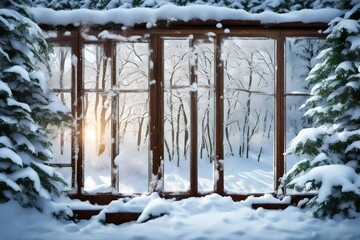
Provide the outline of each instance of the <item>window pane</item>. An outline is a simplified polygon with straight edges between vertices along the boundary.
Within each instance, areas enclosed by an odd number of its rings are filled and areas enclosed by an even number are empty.
[[[68,191],[72,189],[71,183],[72,181],[72,168],[70,167],[55,167],[55,168],[63,177],[67,185],[64,189],[64,191]]]
[[[312,87],[308,85],[305,80],[311,70],[319,60],[315,58],[318,54],[323,44],[324,44],[324,40],[311,38],[286,38],[285,44],[286,58],[285,64],[286,72],[286,93],[297,93],[302,92],[309,93]]]
[[[164,177],[165,185],[164,187],[165,191],[185,191],[189,190],[190,158],[190,128],[191,130],[190,121],[190,95],[188,89],[182,89],[178,90],[173,90],[165,92],[164,97]]]
[[[214,190],[214,175],[213,177],[214,167],[215,152],[214,145],[214,134],[215,130],[214,119],[214,91],[207,89],[203,89],[199,87],[198,92],[198,149],[198,190],[201,192]]]
[[[104,188],[110,187],[111,171],[110,169],[111,165],[111,145],[112,141],[111,136],[110,115],[110,98],[98,93],[85,93],[84,110],[84,121],[83,140],[84,148],[84,161],[85,189],[87,191],[108,191]]]
[[[120,93],[118,99],[118,110],[119,116],[118,120],[119,124],[118,131],[119,154],[115,160],[119,170],[119,191],[122,193],[142,193],[148,191],[149,151],[149,140],[150,136],[149,121],[149,102],[148,93]]]
[[[304,128],[311,126],[311,125],[303,116],[304,112],[299,109],[302,104],[310,97],[308,96],[287,96],[286,99],[286,149],[290,147],[290,143],[293,138]],[[300,159],[294,154],[289,154],[291,155],[286,155],[286,172],[290,170]]]
[[[148,43],[117,43],[116,48],[117,84],[116,88],[129,90],[130,89],[148,89],[149,82],[148,78],[149,58],[149,52]]]
[[[213,43],[202,40],[195,41],[192,53],[196,63],[195,68],[195,72],[197,84],[197,120],[198,118],[197,127],[197,134],[198,178],[198,188],[199,192],[208,192],[214,190],[214,158],[215,160],[214,137],[215,130],[214,121],[215,117],[214,112],[214,62],[215,58],[214,53],[215,48]]]
[[[224,171],[225,191],[229,193],[255,193],[272,192],[274,184],[274,173],[273,169],[274,161],[274,94],[275,77],[274,73],[275,63],[275,53],[274,49],[275,41],[271,39],[253,39],[231,38],[223,40],[223,47],[221,55],[223,60],[224,73]]]
[[[222,58],[224,66],[224,87],[234,89],[249,91],[258,91],[269,94],[274,93],[274,73],[275,65],[274,61],[275,41],[272,39],[266,39],[230,38],[224,40],[222,46],[221,58]]]
[[[164,84],[165,88],[168,88],[176,86],[189,86],[189,69],[190,65],[189,58],[189,40],[185,39],[163,39],[164,45],[164,80],[165,78]]]
[[[52,127],[51,129],[51,133],[52,145],[51,150],[53,153],[53,159],[49,162],[54,163],[71,163],[71,145],[72,147],[71,138],[71,128],[67,127],[62,124],[61,126],[57,127]],[[71,109],[71,93],[55,93],[66,106],[70,109]]]
[[[59,46],[53,45],[52,47],[52,51],[49,56],[49,61],[51,72],[51,76],[49,84],[51,89],[71,89],[71,73],[72,65],[71,61],[72,55],[71,47],[65,46]]]
[[[214,44],[212,43],[207,43],[203,41],[199,40],[194,46],[194,49],[192,54],[196,56],[196,63],[197,61],[196,68],[197,84],[200,86],[214,86]]]
[[[274,151],[274,100],[272,96],[245,93],[237,91],[232,91],[228,90],[224,96],[224,110],[225,114],[224,125],[224,166],[225,190],[230,193],[246,193],[269,192],[273,192],[273,179],[274,175],[273,171]]]
[[[84,88],[94,90],[108,90],[111,85],[110,76],[111,78],[110,61],[105,56],[104,49],[103,45],[86,44],[83,49],[84,63]]]
[[[164,185],[164,190],[168,192],[181,191],[189,191],[190,167],[190,81],[189,74],[190,70],[189,45],[189,40],[178,38],[176,39],[163,39],[164,49],[163,69],[164,73]]]
[[[112,191],[111,186],[111,160],[112,152],[111,145],[113,141],[112,137],[111,122],[111,95],[107,91],[111,85],[111,65],[109,60],[105,56],[103,45],[86,44],[83,50],[84,74],[83,82],[85,90],[83,116],[83,141],[84,181],[84,190],[88,192],[105,192]]]

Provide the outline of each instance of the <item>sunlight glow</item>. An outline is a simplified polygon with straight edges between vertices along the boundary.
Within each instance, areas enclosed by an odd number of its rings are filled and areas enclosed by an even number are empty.
[[[96,130],[94,126],[89,126],[86,131],[86,137],[87,141],[94,142],[97,140],[97,135]]]

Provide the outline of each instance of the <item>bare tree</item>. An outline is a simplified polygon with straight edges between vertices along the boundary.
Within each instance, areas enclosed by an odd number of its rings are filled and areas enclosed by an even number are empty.
[[[214,55],[214,49],[201,42],[197,45],[195,45],[197,52],[197,60],[196,69],[198,81],[199,88],[205,88],[205,93],[198,93],[198,103],[201,105],[198,108],[199,119],[201,119],[201,131],[199,156],[202,160],[203,156],[203,151],[205,151],[207,159],[211,162],[214,154],[213,151],[213,134],[212,136],[214,130],[211,125],[212,120],[210,114],[213,107],[211,104],[212,100],[213,87]],[[202,99],[206,100],[205,106]],[[200,109],[204,109],[204,112],[200,111]],[[213,46],[212,44],[209,45]],[[204,84],[204,86],[201,85]]]
[[[149,133],[148,125],[145,121],[148,111],[148,98],[144,101],[140,92],[147,92],[148,77],[147,73],[148,61],[148,51],[138,46],[141,44],[133,43],[119,43],[119,48],[122,52],[117,56],[117,74],[118,84],[114,89],[110,89],[111,59],[104,55],[104,50],[102,46],[94,45],[84,49],[91,54],[86,61],[86,69],[88,75],[85,83],[90,86],[86,86],[84,116],[86,119],[89,114],[94,114],[93,121],[95,132],[95,138],[98,156],[104,153],[106,146],[106,140],[108,137],[108,133],[107,129],[110,129],[110,125],[111,119],[115,117],[119,123],[119,143],[124,143],[126,136],[134,135],[139,152],[141,143],[145,141]],[[117,102],[118,111],[111,114],[111,99],[118,99]],[[130,102],[129,97],[134,98],[134,100]],[[129,92],[125,91],[132,90]]]
[[[65,62],[67,58],[70,54],[70,49],[66,48],[60,48],[59,55],[59,72],[60,70],[59,77],[59,85],[60,89],[64,89],[64,78],[65,66]],[[60,152],[62,156],[64,152],[64,135],[65,129],[63,124],[61,124],[60,129]],[[64,95],[64,94],[62,91],[60,94],[60,98],[62,102],[65,102]]]
[[[142,91],[147,91],[148,85],[148,49],[144,49],[141,43],[122,43],[118,50],[117,62],[118,66],[117,72],[118,78],[118,85],[121,91],[131,90],[132,93],[120,92],[121,98],[122,99],[119,103],[119,118],[121,131],[119,135],[121,143],[124,143],[126,137],[133,134],[136,141],[136,145],[139,152],[141,146],[146,140],[149,133],[149,126],[146,122],[146,119],[149,113],[148,109],[149,99],[145,97],[145,102],[141,93]],[[134,98],[131,102],[130,98]]]
[[[250,158],[250,152],[254,151],[258,151],[258,161],[260,160],[263,149],[262,146],[257,149],[251,149],[251,139],[260,132],[260,124],[262,120],[262,138],[270,138],[270,130],[272,127],[272,120],[273,116],[268,111],[261,108],[255,108],[253,101],[261,95],[266,96],[266,89],[273,84],[274,74],[274,64],[272,54],[268,49],[260,50],[246,48],[242,49],[241,42],[240,44],[235,41],[230,41],[224,63],[224,73],[228,82],[227,87],[226,107],[227,109],[225,117],[225,140],[229,149],[227,155],[234,155],[233,142],[230,138],[229,132],[233,129],[232,124],[236,126],[238,131],[241,135],[238,153],[240,157]],[[241,120],[241,115],[243,119]]]
[[[188,113],[185,109],[184,101],[183,97],[176,88],[181,85],[181,79],[189,79],[189,73],[187,68],[184,69],[184,62],[187,63],[184,59],[188,56],[188,51],[183,51],[182,46],[176,44],[175,48],[180,50],[178,51],[171,51],[170,56],[166,56],[165,60],[167,64],[164,70],[169,79],[165,79],[168,85],[169,96],[166,103],[168,107],[168,113],[165,117],[164,121],[170,125],[170,139],[171,143],[169,144],[167,139],[163,140],[165,141],[164,145],[168,153],[169,161],[171,161],[177,155],[177,164],[179,167],[180,161],[180,156],[182,155],[186,158],[188,150],[189,140]],[[180,144],[180,134],[182,133],[184,134],[183,139],[183,144]],[[181,124],[180,120],[182,119],[183,123],[183,132],[180,129]],[[178,78],[180,74],[181,78]],[[182,148],[182,154],[180,149]]]

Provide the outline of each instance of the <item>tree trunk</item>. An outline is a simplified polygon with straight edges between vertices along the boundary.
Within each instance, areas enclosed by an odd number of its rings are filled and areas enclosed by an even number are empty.
[[[68,52],[65,53],[63,49],[61,49],[60,52],[60,74],[59,79],[60,89],[63,89],[64,86],[63,81],[64,74],[65,62]],[[64,132],[65,130],[63,124],[61,124],[60,129],[60,152],[62,156],[64,152]],[[60,98],[63,103],[65,102],[63,93],[60,93]]]

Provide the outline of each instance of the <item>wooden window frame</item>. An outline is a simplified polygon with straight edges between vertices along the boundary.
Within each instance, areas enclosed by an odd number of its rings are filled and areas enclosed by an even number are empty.
[[[223,144],[224,106],[222,98],[224,88],[222,60],[220,58],[220,50],[222,39],[228,37],[264,37],[274,39],[276,43],[275,52],[276,61],[275,88],[275,109],[274,178],[274,194],[279,185],[279,181],[285,172],[285,161],[284,157],[285,143],[285,100],[286,96],[285,89],[285,38],[290,37],[303,37],[326,38],[322,31],[326,29],[327,24],[321,23],[304,24],[299,22],[264,25],[257,21],[237,21],[233,20],[221,21],[223,29],[216,28],[216,21],[207,21],[193,20],[188,22],[178,21],[174,22],[158,21],[156,28],[147,29],[145,24],[137,25],[130,29],[123,30],[121,25],[110,24],[102,26],[91,26],[86,29],[86,34],[95,35],[106,29],[123,36],[145,36],[152,51],[149,59],[153,64],[153,68],[149,72],[149,79],[155,79],[160,83],[164,81],[162,65],[163,52],[162,37],[187,37],[191,35],[202,38],[209,32],[215,33],[214,39],[215,85],[215,138],[216,169],[219,173],[219,177],[215,184],[213,192],[223,196],[229,196],[236,200],[244,200],[250,195],[259,196],[264,193],[234,194],[227,194],[224,190],[224,170],[219,160],[224,158]],[[90,41],[83,39],[81,35],[84,31],[81,27],[65,26],[56,26],[40,25],[44,31],[57,31],[57,38],[48,38],[48,42],[62,46],[71,46],[72,52],[77,58],[77,72],[73,67],[72,74],[72,88],[71,95],[72,100],[77,102],[76,108],[72,110],[74,116],[81,116],[83,107],[82,98],[85,92],[82,79],[83,71],[82,46]],[[163,139],[164,128],[163,124],[164,104],[163,90],[161,84],[150,84],[149,88],[150,142],[150,149],[152,158],[151,173],[159,180],[163,178],[162,161],[164,152]],[[119,198],[135,196],[139,194],[104,193],[92,194],[84,193],[83,148],[82,133],[83,121],[77,118],[76,127],[73,131],[72,142],[72,157],[71,164],[73,177],[72,182],[73,191],[68,192],[69,197],[101,204],[107,204],[111,201]],[[211,193],[198,193],[197,144],[195,140],[191,143],[190,180],[190,188],[188,192],[178,193],[164,192],[155,185],[149,186],[151,192],[156,191],[166,198],[172,198],[181,199],[194,196],[200,197]],[[98,40],[104,43],[104,49],[107,55],[113,56],[113,51],[116,40],[107,40]],[[116,188],[116,175],[111,174],[111,185]],[[293,197],[294,201],[308,196],[296,193]],[[195,81],[194,67],[190,67],[191,81]],[[191,121],[197,121],[196,114],[191,114]],[[112,144],[112,153],[117,152],[115,144]],[[114,158],[112,159],[111,168],[115,168]],[[115,74],[113,69],[111,78],[115,81]],[[196,111],[196,106],[191,106],[191,112]],[[70,36],[64,36],[64,32],[70,32]],[[198,131],[191,131],[191,135],[196,135]],[[196,94],[190,94],[192,99],[196,98]],[[228,28],[230,33],[223,32]],[[116,125],[113,119],[111,125]],[[161,108],[152,107],[157,105]]]

